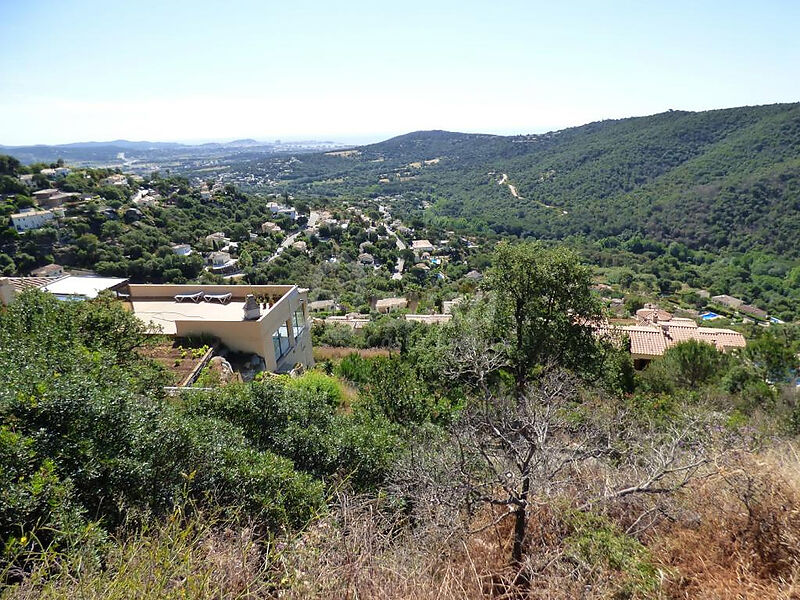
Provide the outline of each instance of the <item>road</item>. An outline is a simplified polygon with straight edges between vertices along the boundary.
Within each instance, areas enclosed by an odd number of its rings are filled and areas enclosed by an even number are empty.
[[[401,251],[407,249],[407,246],[399,237],[388,225],[384,225],[387,233],[395,238],[396,245],[397,249]],[[392,280],[402,280],[402,275],[405,263],[405,259],[399,258],[395,268],[395,271],[392,276]]]
[[[510,192],[515,199],[526,200],[518,192],[516,187],[512,184],[508,183],[508,174],[503,173],[501,178],[498,182],[499,185],[507,185]],[[558,210],[558,207],[552,206],[539,201],[534,201],[546,208]],[[562,210],[561,213],[565,215],[569,213],[565,210]]]
[[[398,250],[403,250],[407,249],[407,246],[399,237],[388,225],[384,224],[386,230],[389,235],[394,237]]]
[[[307,232],[315,227],[320,218],[320,213],[312,210],[310,213],[308,221],[304,228],[290,235],[280,244],[275,253],[266,260],[267,263],[271,262],[279,256],[284,250],[292,245],[301,234]]]

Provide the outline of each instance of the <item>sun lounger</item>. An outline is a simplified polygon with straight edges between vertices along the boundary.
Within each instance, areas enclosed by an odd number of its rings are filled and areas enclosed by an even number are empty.
[[[225,304],[229,303],[232,297],[232,293],[226,293],[222,294],[204,294],[204,301],[209,302],[217,301],[221,304]]]
[[[189,294],[178,294],[174,296],[176,302],[182,302],[186,300],[190,300],[195,303],[199,303],[203,298],[205,294],[201,291],[195,293]]]

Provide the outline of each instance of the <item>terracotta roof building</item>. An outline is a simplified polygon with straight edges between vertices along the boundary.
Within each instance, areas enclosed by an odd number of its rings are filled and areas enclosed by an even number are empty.
[[[624,335],[629,339],[631,355],[637,368],[641,368],[653,359],[663,355],[666,350],[682,342],[695,340],[711,344],[718,350],[722,352],[745,347],[747,342],[742,334],[733,330],[704,327],[700,327],[691,319],[674,318],[669,320],[651,324],[638,324],[634,326],[598,326],[598,334],[620,340]]]

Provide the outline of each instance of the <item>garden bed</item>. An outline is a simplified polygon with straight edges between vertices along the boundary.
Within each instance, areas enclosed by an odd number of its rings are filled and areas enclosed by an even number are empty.
[[[151,340],[141,351],[143,355],[154,360],[165,368],[171,376],[170,385],[178,386],[187,378],[200,363],[206,352],[210,349],[210,345],[205,342],[178,338],[165,337]]]

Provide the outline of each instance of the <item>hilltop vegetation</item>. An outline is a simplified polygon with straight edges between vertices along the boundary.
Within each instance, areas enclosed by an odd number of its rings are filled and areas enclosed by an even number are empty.
[[[414,133],[357,149],[358,153],[303,156],[284,179],[293,190],[332,195],[347,193],[376,194],[414,193],[432,204],[426,214],[463,229],[554,239],[583,234],[591,239],[640,235],[659,241],[681,243],[694,250],[746,251],[756,248],[796,258],[800,255],[800,205],[800,104],[787,104],[700,112],[673,111],[652,116],[594,123],[548,134],[508,137],[435,131]],[[506,187],[497,184],[504,172],[523,198],[515,198]]]

